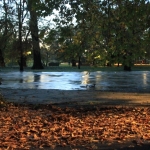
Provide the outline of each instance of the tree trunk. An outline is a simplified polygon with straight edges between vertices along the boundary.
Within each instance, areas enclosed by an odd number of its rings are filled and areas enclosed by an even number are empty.
[[[5,1],[3,1],[4,15],[5,13],[4,20],[4,30],[0,40],[1,45],[0,54],[0,65],[1,67],[5,67],[4,54],[2,53],[6,50],[6,46],[8,41],[8,36],[9,38],[8,33],[8,10],[7,5]]]
[[[131,71],[131,66],[124,65],[124,71]]]
[[[76,60],[74,59],[72,59],[72,63],[71,61],[72,65],[72,67],[76,67]]]
[[[32,39],[33,53],[33,64],[32,69],[42,69],[44,68],[41,61],[41,56],[39,42],[38,27],[38,23],[36,11],[35,11],[33,7],[32,9],[32,1],[29,1],[29,6],[28,6],[30,13],[30,27]]]
[[[4,57],[3,56],[1,48],[0,51],[0,65],[1,67],[5,67]]]
[[[81,67],[81,56],[79,56],[78,63],[78,69],[82,68]]]
[[[22,5],[21,1],[22,0],[20,0],[19,9],[18,15],[19,25],[19,43],[20,57],[20,66],[19,64],[20,68],[20,72],[24,71],[23,64],[23,53],[22,40],[22,8],[21,3]]]

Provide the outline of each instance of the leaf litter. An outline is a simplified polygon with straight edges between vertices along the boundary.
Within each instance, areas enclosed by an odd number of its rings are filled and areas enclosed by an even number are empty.
[[[80,106],[76,104],[74,107],[63,106],[48,104],[50,105],[40,105],[14,104],[10,103],[0,108],[0,148],[11,149],[20,149],[27,148],[25,149],[39,148],[43,149],[48,147],[54,149],[58,147],[64,147],[68,146],[72,148],[80,146],[89,149],[98,149],[97,144],[102,144],[106,143],[110,145],[115,142],[120,143],[124,143],[127,141],[132,141],[132,143],[136,144],[150,143],[150,108],[145,106],[141,107],[121,106],[102,106],[98,105]]]

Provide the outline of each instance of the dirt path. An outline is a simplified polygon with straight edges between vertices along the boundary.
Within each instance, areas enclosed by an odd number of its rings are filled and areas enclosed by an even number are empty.
[[[11,102],[16,102],[23,103],[21,102],[32,103],[40,103],[44,104],[57,103],[73,102],[90,103],[99,103],[109,105],[107,104],[114,105],[118,104],[121,105],[134,105],[132,104],[139,105],[150,105],[150,93],[137,93],[113,92],[106,92],[90,90],[70,90],[72,91],[64,90],[57,90],[29,89],[22,89],[24,90],[18,89],[0,89],[0,93],[2,94],[4,98]]]

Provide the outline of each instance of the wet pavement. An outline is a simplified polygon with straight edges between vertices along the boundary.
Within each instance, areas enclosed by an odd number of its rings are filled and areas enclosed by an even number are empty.
[[[0,78],[2,78],[2,83],[0,86],[0,88],[5,89],[5,88],[10,89],[48,89],[69,90],[87,90],[91,89],[85,86],[87,85],[91,85],[95,84],[94,90],[106,91],[110,91],[141,92],[150,92],[150,71],[136,71],[126,72],[122,71],[116,72],[104,72],[100,71],[94,72],[86,72],[88,71],[82,72],[21,72],[17,71],[19,72],[0,72]]]

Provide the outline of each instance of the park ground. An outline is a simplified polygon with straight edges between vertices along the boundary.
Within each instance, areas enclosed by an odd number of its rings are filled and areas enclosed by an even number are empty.
[[[150,150],[150,93],[114,92],[90,91],[70,91],[48,90],[26,90],[0,89],[1,94],[0,99],[0,149],[26,149],[35,150],[40,149],[53,150]]]
[[[150,93],[131,93],[109,92],[101,92],[95,91],[94,96],[97,92],[97,99],[93,100],[92,91],[77,91],[71,94],[71,91],[50,91],[55,95],[57,95],[57,102],[56,100],[51,103],[46,102],[42,104],[39,100],[38,103],[34,100],[40,91],[35,90],[31,91],[25,90],[31,95],[24,101],[19,95],[20,91],[9,90],[4,92],[2,89],[1,93],[8,94],[20,97],[15,103],[11,96],[7,96],[7,101],[4,96],[1,95],[0,115],[0,149],[35,149],[74,150],[97,150],[95,149],[104,150],[149,150],[150,144],[150,108],[149,106],[150,102]],[[70,95],[69,99],[65,100],[66,97],[69,92],[72,97]],[[41,91],[41,95],[44,95],[48,92]],[[55,97],[51,97],[52,100]]]

